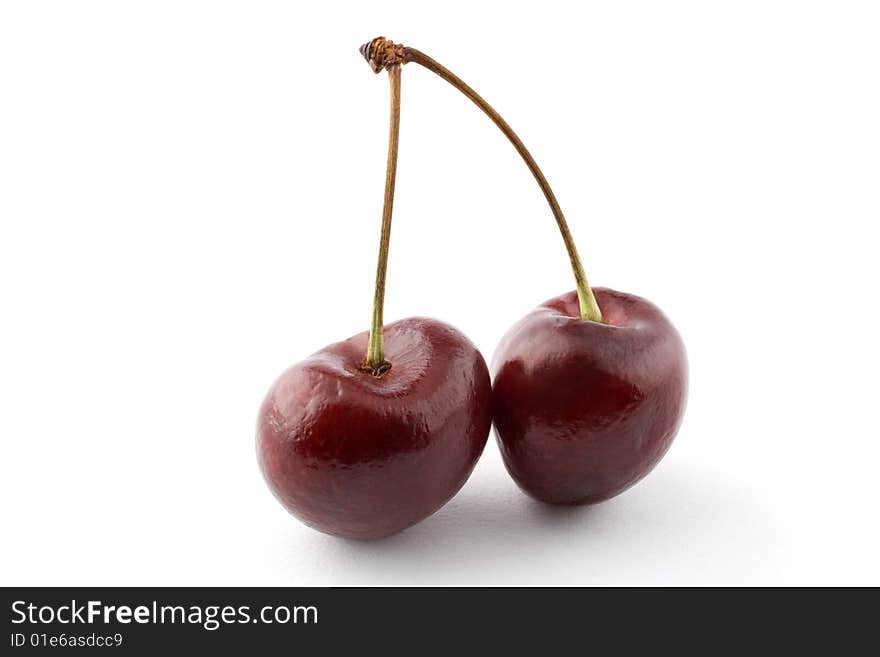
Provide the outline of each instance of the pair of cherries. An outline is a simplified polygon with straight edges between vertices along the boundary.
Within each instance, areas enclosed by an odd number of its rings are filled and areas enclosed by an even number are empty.
[[[379,37],[360,48],[376,74],[387,69],[391,84],[391,124],[379,260],[371,330],[325,348],[285,371],[268,392],[258,415],[257,444],[259,464],[272,492],[290,512],[317,530],[345,537],[371,540],[399,532],[437,511],[465,484],[483,450],[493,423],[507,470],[523,491],[550,504],[572,505],[597,503],[621,492],[645,476],[666,453],[680,425],[687,397],[687,362],[683,341],[669,320],[648,300],[629,294],[589,286],[564,217],[545,178],[521,141],[494,109],[460,79],[425,54]],[[408,318],[383,327],[383,306],[399,133],[401,66],[416,62],[451,83],[484,111],[511,141],[536,178],[554,214],[569,255],[578,289],[545,302],[510,329],[495,352],[491,376],[482,355],[466,336],[448,324],[429,318]]]

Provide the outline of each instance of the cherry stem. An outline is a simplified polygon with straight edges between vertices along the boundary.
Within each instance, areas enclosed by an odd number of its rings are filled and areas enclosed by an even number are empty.
[[[361,47],[361,51],[376,73],[385,68],[390,69],[409,62],[418,64],[428,69],[452,85],[467,97],[489,117],[514,146],[535,178],[545,197],[555,218],[567,251],[575,280],[579,303],[581,319],[602,322],[602,315],[594,295],[587,281],[581,261],[568,225],[552,189],[532,156],[524,144],[508,124],[486,101],[461,79],[430,57],[417,49],[395,44],[381,36]]]
[[[390,84],[390,123],[384,199],[379,253],[377,266],[371,323],[367,351],[362,368],[378,378],[392,366],[384,357],[383,314],[386,278],[398,154],[401,98],[401,68],[399,64],[387,66]]]

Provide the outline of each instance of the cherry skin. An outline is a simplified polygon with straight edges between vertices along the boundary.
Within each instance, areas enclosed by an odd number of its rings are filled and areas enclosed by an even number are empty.
[[[493,417],[498,443],[507,469],[519,486],[532,497],[552,504],[591,504],[613,497],[642,479],[666,453],[681,423],[686,404],[688,375],[685,349],[678,332],[658,308],[640,297],[607,289],[593,288],[604,322],[580,320],[578,297],[574,291],[547,301],[512,327],[499,345],[493,359]]]
[[[258,462],[269,487],[283,505],[306,524],[326,533],[357,539],[374,539],[396,533],[422,520],[443,506],[466,482],[484,448],[491,425],[491,386],[487,366],[475,346],[460,332],[439,320],[410,317],[384,327],[385,355],[392,367],[377,377],[361,368],[369,334],[365,332],[327,347],[287,370],[271,387],[260,410],[257,433]]]

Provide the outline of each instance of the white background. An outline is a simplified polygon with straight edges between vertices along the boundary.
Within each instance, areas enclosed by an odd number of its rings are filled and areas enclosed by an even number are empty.
[[[444,3],[136,2],[5,2],[0,9],[0,481],[0,582],[5,585],[718,584],[880,584],[878,512],[878,222],[880,215],[880,10],[872,2]],[[646,296],[664,309],[681,331],[691,355],[691,395],[684,425],[669,455],[646,480],[617,499],[593,508],[563,511],[535,503],[520,493],[503,469],[493,437],[466,488],[436,515],[394,538],[365,544],[324,536],[300,525],[270,496],[256,465],[253,434],[257,409],[268,386],[284,368],[321,347],[368,328],[378,236],[387,134],[388,82],[370,72],[356,48],[379,33],[422,49],[462,76],[502,112],[540,161],[569,218],[591,282]],[[404,68],[400,160],[385,319],[428,314],[457,325],[488,358],[506,328],[540,302],[574,287],[563,246],[541,195],[510,145],[477,109],[434,75],[413,65]]]

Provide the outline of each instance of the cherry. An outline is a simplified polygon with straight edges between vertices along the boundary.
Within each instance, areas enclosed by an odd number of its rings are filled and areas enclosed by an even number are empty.
[[[411,317],[383,327],[383,308],[399,135],[401,62],[390,61],[374,71],[388,70],[391,87],[391,121],[381,237],[370,331],[328,346],[284,372],[270,389],[259,412],[256,443],[259,465],[271,490],[288,511],[319,531],[351,538],[374,539],[398,532],[426,518],[449,500],[467,480],[486,443],[490,428],[491,385],[488,370],[481,354],[463,334],[441,321]]]
[[[656,306],[637,296],[602,288],[593,288],[604,322],[580,319],[578,297],[574,291],[545,302],[511,328],[497,347],[493,360],[493,420],[506,469],[523,490],[541,501],[560,504],[582,504],[600,502],[621,492],[645,476],[666,453],[680,425],[687,397],[687,366],[684,346],[675,328]]]
[[[481,355],[465,336],[447,324],[432,319],[409,318],[385,326],[386,354],[392,366],[377,377],[361,368],[361,359],[368,340],[367,332],[327,347],[286,371],[270,389],[259,414],[258,447],[260,465],[271,490],[286,508],[305,523],[324,532],[352,538],[378,538],[401,531],[427,517],[448,501],[467,480],[485,445],[490,429],[490,386],[488,370]]]
[[[453,73],[420,51],[379,38],[361,49],[376,71],[391,62],[421,64],[454,86],[479,107],[508,138],[528,166],[548,202],[564,242],[575,278],[576,290],[546,302],[511,328],[497,349],[493,361],[492,414],[499,446],[507,469],[522,489],[539,500],[561,504],[595,503],[618,494],[646,475],[666,453],[681,423],[687,397],[687,360],[681,337],[660,310],[643,298],[607,289],[591,289],[563,213],[547,180],[521,140],[504,120],[485,100]]]

